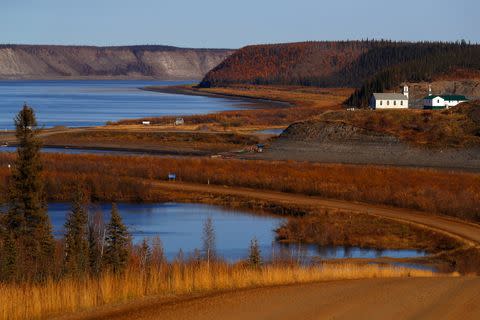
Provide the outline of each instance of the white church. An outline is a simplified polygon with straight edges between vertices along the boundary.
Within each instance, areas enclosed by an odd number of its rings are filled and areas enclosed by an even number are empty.
[[[374,93],[370,100],[370,108],[375,109],[408,109],[409,105],[409,90],[408,86],[404,86],[403,93]]]

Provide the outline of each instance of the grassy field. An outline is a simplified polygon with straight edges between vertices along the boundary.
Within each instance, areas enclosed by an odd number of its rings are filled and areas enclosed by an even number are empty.
[[[219,262],[177,262],[170,264],[163,264],[146,268],[134,264],[122,275],[105,274],[97,278],[52,280],[42,284],[0,284],[0,319],[11,320],[40,319],[87,309],[108,304],[119,303],[141,297],[182,295],[239,289],[243,288],[344,279],[409,277],[429,277],[434,276],[433,272],[396,267],[385,267],[374,265],[341,264],[305,267],[294,265],[267,265],[259,267],[251,267],[241,264],[232,265]]]

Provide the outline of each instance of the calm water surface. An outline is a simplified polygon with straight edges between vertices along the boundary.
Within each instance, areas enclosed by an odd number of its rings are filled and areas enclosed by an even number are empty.
[[[165,157],[177,157],[179,156],[168,155],[164,155],[146,152],[147,151],[134,151],[112,150],[91,149],[73,148],[49,147],[44,147],[40,150],[44,153],[52,153],[75,154],[84,154],[107,155],[129,155],[133,156],[144,155],[153,155]],[[8,152],[12,153],[17,151],[17,148],[13,146],[0,146],[0,152]]]
[[[157,204],[119,204],[119,210],[125,223],[134,237],[134,242],[138,243],[146,238],[160,237],[164,246],[167,259],[173,259],[181,248],[187,257],[197,248],[202,248],[202,231],[204,222],[208,217],[212,218],[216,234],[216,244],[219,255],[230,261],[247,258],[250,241],[255,236],[258,240],[264,259],[270,259],[272,254],[277,256],[282,253],[289,256],[293,259],[300,259],[304,261],[313,257],[320,257],[324,259],[394,257],[400,258],[424,256],[426,252],[413,250],[383,250],[337,247],[320,247],[313,245],[289,246],[274,244],[275,235],[274,230],[282,223],[283,218],[267,215],[257,215],[246,212],[214,206],[199,204],[161,203]],[[54,229],[55,237],[63,236],[65,218],[69,211],[70,205],[63,203],[51,203],[48,208]],[[95,210],[102,210],[107,221],[110,205],[101,205]]]
[[[103,125],[108,121],[113,121],[130,118],[138,118],[154,116],[203,114],[236,109],[245,104],[237,100],[161,93],[140,90],[139,88],[147,86],[174,85],[191,83],[194,81],[147,81],[125,80],[106,81],[100,80],[85,80],[81,81],[0,81],[0,130],[13,128],[13,118],[25,102],[35,108],[40,126],[50,127],[57,126],[67,126],[71,127]]]

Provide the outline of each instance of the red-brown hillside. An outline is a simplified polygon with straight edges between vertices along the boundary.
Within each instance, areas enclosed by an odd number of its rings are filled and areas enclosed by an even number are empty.
[[[311,81],[319,81],[323,79],[328,83],[330,78],[356,60],[371,47],[371,42],[303,42],[297,43],[247,46],[237,51],[214,69],[210,71],[202,81],[201,86],[208,87],[236,83],[265,84],[273,83],[278,84],[304,84],[309,85]]]

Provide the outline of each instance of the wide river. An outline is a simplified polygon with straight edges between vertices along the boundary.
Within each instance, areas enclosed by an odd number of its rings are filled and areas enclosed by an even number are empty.
[[[139,88],[147,86],[153,86],[187,84],[194,81],[152,81],[116,80],[112,81],[94,80],[74,81],[0,81],[0,130],[13,128],[13,118],[25,102],[35,109],[40,126],[50,127],[57,126],[67,126],[71,127],[103,125],[108,121],[113,121],[130,118],[138,118],[154,116],[204,114],[221,111],[238,109],[244,103],[238,100],[197,96],[172,94],[144,91]]]
[[[320,247],[313,245],[303,245],[298,252],[298,246],[294,245],[287,248],[275,243],[275,235],[274,230],[282,224],[283,218],[271,215],[259,215],[239,210],[227,209],[221,207],[201,204],[163,203],[156,204],[119,204],[118,206],[124,222],[132,234],[135,243],[139,243],[145,238],[160,237],[168,259],[173,259],[181,248],[187,258],[197,248],[202,249],[203,224],[209,216],[212,219],[216,236],[216,244],[218,255],[230,261],[236,261],[247,257],[249,244],[254,237],[258,240],[264,259],[269,259],[274,255],[279,255],[282,250],[292,252],[292,259],[318,257],[325,259],[348,258],[361,258],[394,257],[398,258],[423,256],[426,252],[413,250],[381,250],[364,248],[326,247]],[[48,208],[56,237],[61,237],[64,233],[65,218],[69,211],[69,205],[64,203],[51,203]],[[93,212],[102,211],[107,222],[111,205],[101,205],[92,209]]]

